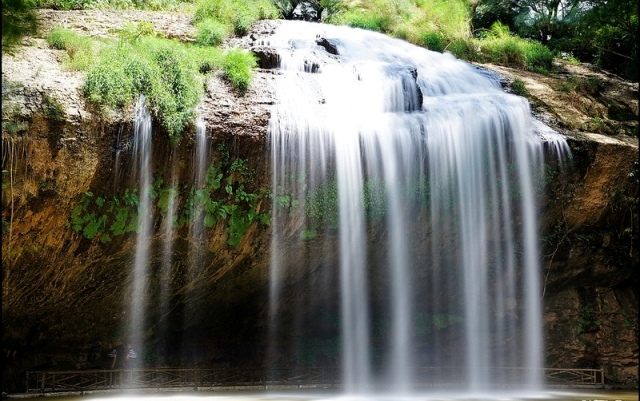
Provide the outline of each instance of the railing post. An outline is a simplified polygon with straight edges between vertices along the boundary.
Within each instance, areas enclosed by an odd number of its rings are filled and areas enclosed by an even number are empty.
[[[605,385],[604,375],[604,372],[602,368],[599,369],[600,375],[600,385],[601,385],[603,389]]]

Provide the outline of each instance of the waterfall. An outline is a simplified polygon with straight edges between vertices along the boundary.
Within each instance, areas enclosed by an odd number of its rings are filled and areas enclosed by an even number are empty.
[[[139,187],[138,196],[138,225],[134,260],[133,279],[133,288],[129,327],[131,335],[130,342],[135,348],[142,343],[142,332],[145,325],[146,296],[148,283],[147,278],[149,267],[149,251],[152,229],[152,221],[151,198],[150,193],[152,177],[151,164],[152,154],[152,119],[146,104],[145,96],[140,96],[136,104],[135,109],[133,144],[133,155],[134,161],[133,176],[138,182]]]
[[[203,205],[195,199],[190,210],[188,270],[188,282],[195,287],[204,273],[206,260],[205,256],[206,242],[203,209]],[[205,179],[210,143],[206,135],[206,123],[199,113],[196,122],[194,139],[195,139],[192,162],[192,169],[193,173],[192,184],[195,194],[194,199],[198,198],[197,193],[205,189]],[[190,333],[183,341],[183,346],[182,363],[187,366],[199,363],[199,350],[195,348],[191,336],[193,332],[192,325],[200,319],[202,311],[198,307],[199,297],[200,295],[194,292],[187,297],[184,315],[184,332]]]
[[[269,126],[273,181],[273,208],[270,303],[271,365],[307,362],[322,357],[306,344],[339,338],[339,367],[345,392],[361,394],[383,383],[398,393],[412,392],[416,384],[452,385],[476,392],[508,385],[535,390],[542,387],[543,352],[540,271],[537,223],[536,180],[543,165],[545,147],[560,153],[567,147],[562,136],[541,133],[542,125],[533,119],[526,99],[506,93],[491,75],[448,54],[439,54],[377,33],[351,28],[292,21],[282,23],[266,42],[278,50],[277,95]],[[334,314],[340,315],[320,322],[319,317]],[[286,333],[292,341],[283,341],[278,333]],[[283,305],[300,308],[287,313]],[[305,275],[301,264],[312,270]]]
[[[162,257],[160,279],[160,291],[159,295],[160,299],[159,311],[157,320],[160,339],[159,349],[161,350],[166,347],[167,338],[167,333],[169,329],[169,325],[166,320],[171,310],[172,278],[172,270],[174,247],[174,231],[178,214],[178,204],[177,200],[178,188],[178,183],[176,167],[177,161],[177,156],[176,147],[172,147],[172,152],[170,160],[171,171],[170,176],[169,187],[160,194],[160,199],[159,203],[160,207],[163,212],[162,229],[163,234],[162,249]]]

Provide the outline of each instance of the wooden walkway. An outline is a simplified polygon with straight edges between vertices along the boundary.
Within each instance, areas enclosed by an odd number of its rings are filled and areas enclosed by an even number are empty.
[[[259,369],[199,369],[147,368],[123,370],[27,371],[27,393],[38,393],[42,394],[65,392],[81,393],[105,390],[181,390],[190,390],[243,389],[262,390],[272,388],[325,388],[340,387],[340,376],[337,368],[310,367],[294,369],[274,369],[270,371]],[[604,388],[604,375],[602,369],[556,369],[548,368],[543,370],[547,386],[564,387]],[[463,385],[464,381],[460,376],[457,380],[455,375],[460,373],[461,369],[423,368],[417,370],[416,388],[425,388],[446,386],[455,387]],[[491,378],[497,383],[522,383],[530,370],[519,368],[505,368],[491,371]]]

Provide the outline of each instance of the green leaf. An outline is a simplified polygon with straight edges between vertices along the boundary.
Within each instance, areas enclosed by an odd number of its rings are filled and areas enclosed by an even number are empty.
[[[204,226],[208,228],[215,226],[217,219],[215,215],[214,214],[206,213],[204,219]]]

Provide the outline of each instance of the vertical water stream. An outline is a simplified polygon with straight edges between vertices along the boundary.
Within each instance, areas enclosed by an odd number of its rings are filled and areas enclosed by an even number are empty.
[[[130,342],[134,347],[140,345],[142,332],[145,326],[146,308],[147,278],[149,267],[149,249],[151,241],[152,219],[151,200],[150,193],[152,177],[151,164],[152,160],[152,119],[146,104],[145,96],[140,96],[135,107],[136,114],[134,121],[133,150],[134,165],[133,176],[138,182],[139,187],[138,198],[138,227],[134,260],[132,302],[131,306],[129,328],[131,335]]]

